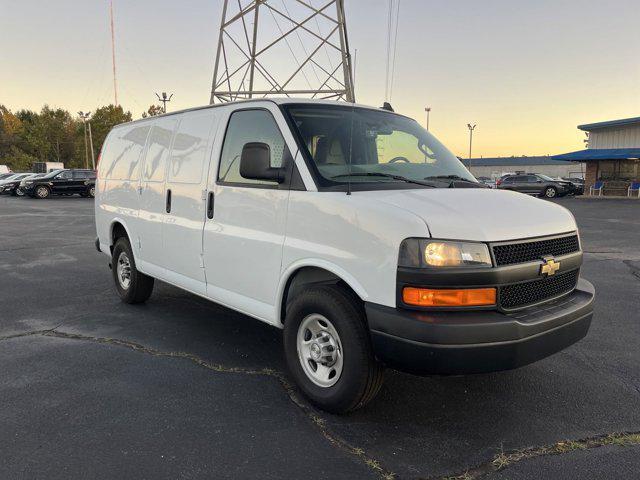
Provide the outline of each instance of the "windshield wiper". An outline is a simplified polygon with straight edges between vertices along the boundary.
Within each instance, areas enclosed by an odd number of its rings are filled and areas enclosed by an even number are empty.
[[[405,182],[410,183],[426,186],[432,188],[436,188],[436,186],[428,183],[417,180],[414,180],[403,176],[397,175],[378,172],[354,172],[356,173],[339,174],[341,175],[332,176],[331,179],[342,178],[340,177],[359,176],[383,177]]]
[[[475,184],[480,183],[463,177],[462,177],[458,175],[438,175],[436,176],[429,176],[424,178],[424,180],[435,179],[456,180]]]

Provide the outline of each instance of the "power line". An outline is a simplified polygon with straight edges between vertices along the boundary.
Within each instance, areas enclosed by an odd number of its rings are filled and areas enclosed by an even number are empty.
[[[300,29],[296,29],[295,31],[296,35],[305,54],[308,58],[309,55],[308,51],[300,35],[299,30]],[[321,82],[320,78],[316,70],[316,68],[313,62],[310,63],[314,74],[316,78],[319,83]],[[285,2],[285,0],[282,0],[282,4],[289,17],[291,17],[291,14]],[[309,86],[311,86],[310,83]],[[317,16],[316,19],[317,21]]]
[[[396,0],[395,30],[393,44],[392,60],[391,69],[390,81],[389,94],[389,101],[392,97],[393,88],[395,73],[395,67],[397,47],[398,27],[399,22],[400,0]]]
[[[400,0],[389,0],[388,6],[387,23],[387,28],[386,63],[385,86],[385,99],[388,103],[391,99],[393,87],[393,80],[395,73],[395,63],[397,47],[398,24],[400,4]]]
[[[269,11],[279,31],[295,61],[299,68],[302,68],[300,62],[294,52],[291,46],[274,14],[272,9],[268,8]],[[311,83],[308,78],[304,70],[301,70],[301,74],[305,79],[310,89],[312,88]],[[305,49],[305,55],[309,56],[308,55]]]

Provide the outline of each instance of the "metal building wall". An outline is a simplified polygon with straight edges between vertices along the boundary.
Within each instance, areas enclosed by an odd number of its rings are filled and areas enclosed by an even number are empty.
[[[600,129],[589,132],[589,144],[588,148],[593,149],[629,148],[640,148],[640,125],[629,125],[624,126]]]

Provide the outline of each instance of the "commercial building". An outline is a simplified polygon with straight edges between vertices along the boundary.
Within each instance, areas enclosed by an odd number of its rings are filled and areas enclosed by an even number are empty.
[[[481,176],[487,177],[495,179],[507,173],[538,173],[547,175],[551,177],[575,177],[584,178],[585,165],[579,162],[556,160],[548,156],[521,156],[517,157],[503,157],[462,159],[462,161],[476,177]]]
[[[588,136],[588,148],[584,150],[553,156],[554,160],[577,161],[586,163],[585,186],[585,192],[588,193],[590,187],[598,181],[604,181],[603,195],[627,195],[627,189],[632,182],[640,180],[640,117],[630,118],[580,125],[577,128],[586,132]]]

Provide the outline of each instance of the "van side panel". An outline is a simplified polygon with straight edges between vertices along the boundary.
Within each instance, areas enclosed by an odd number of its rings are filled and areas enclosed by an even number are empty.
[[[163,197],[165,209],[162,231],[164,255],[162,257],[162,267],[173,273],[171,282],[200,294],[206,294],[205,272],[202,257],[202,238],[205,216],[207,175],[212,147],[215,142],[214,136],[219,114],[215,108],[181,114],[176,133],[173,140],[168,167],[166,186]]]
[[[138,188],[140,180],[140,165],[151,125],[150,121],[142,123],[128,124],[113,129],[103,147],[100,161],[96,193],[96,224],[101,245],[111,246],[111,230],[114,220],[121,222],[134,238],[130,238],[131,243],[135,250],[139,202]]]
[[[142,166],[140,191],[139,226],[140,248],[138,254],[139,259],[144,262],[158,266],[162,265],[163,260],[166,255],[163,249],[162,230],[165,211],[165,183],[171,144],[178,122],[175,117],[161,117],[154,121],[147,144],[145,159]]]

